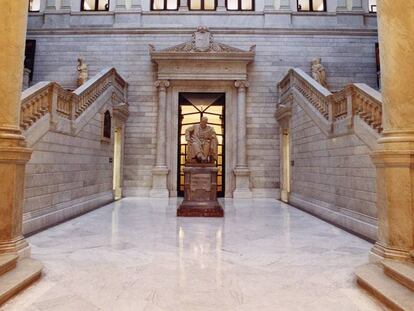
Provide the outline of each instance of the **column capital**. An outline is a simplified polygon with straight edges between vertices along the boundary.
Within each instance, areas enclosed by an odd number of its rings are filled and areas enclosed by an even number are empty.
[[[234,84],[236,88],[244,89],[249,87],[250,86],[248,81],[246,80],[236,80]]]
[[[160,89],[160,90],[164,89],[164,90],[170,86],[170,81],[168,80],[157,80],[154,84],[155,87]]]

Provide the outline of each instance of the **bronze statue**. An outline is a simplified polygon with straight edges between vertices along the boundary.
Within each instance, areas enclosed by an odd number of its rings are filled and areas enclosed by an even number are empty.
[[[185,132],[186,141],[188,142],[187,162],[192,163],[212,163],[217,160],[218,150],[218,142],[215,131],[213,127],[207,125],[208,121],[208,117],[202,117],[200,124],[198,124],[188,127]]]

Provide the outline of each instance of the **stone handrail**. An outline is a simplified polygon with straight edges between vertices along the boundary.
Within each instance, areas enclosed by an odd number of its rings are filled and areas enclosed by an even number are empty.
[[[102,94],[112,85],[114,88],[114,95],[121,101],[126,101],[127,82],[120,76],[114,68],[108,68],[103,70],[80,87],[73,92],[65,90],[61,86],[54,82],[41,82],[22,92],[21,115],[21,120],[20,125],[23,130],[27,130],[32,125],[48,113],[68,120],[74,121]]]
[[[378,133],[382,133],[382,98],[380,93],[365,84],[350,84],[340,91],[333,93],[323,87],[315,80],[300,69],[291,69],[283,79],[277,84],[279,99],[278,105],[286,106],[293,98],[293,91],[299,92],[305,99],[309,103],[319,112],[320,116],[331,124],[331,130],[335,129],[335,123],[339,122],[346,119],[353,121],[354,116],[358,116],[369,126]]]

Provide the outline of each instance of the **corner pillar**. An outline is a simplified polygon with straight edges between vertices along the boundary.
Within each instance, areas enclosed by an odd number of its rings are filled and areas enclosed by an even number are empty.
[[[379,38],[381,54],[382,79],[383,117],[383,136],[378,140],[379,148],[373,153],[372,157],[377,170],[378,239],[371,252],[372,261],[383,258],[406,260],[410,259],[410,251],[414,251],[414,110],[414,90],[412,86],[414,82],[414,60],[412,56],[414,52],[414,24],[412,18],[414,14],[414,4],[403,1],[378,1],[378,12]]]
[[[233,194],[233,198],[252,198],[252,193],[250,189],[250,171],[247,164],[246,136],[246,93],[249,86],[248,82],[244,80],[239,80],[235,82],[235,86],[238,90],[237,103],[237,149],[237,156],[236,169],[235,167],[234,172],[236,179],[236,187]]]
[[[160,80],[156,81],[155,86],[158,90],[158,96],[159,100],[158,105],[157,137],[156,156],[156,164],[152,172],[153,174],[153,182],[152,189],[150,193],[150,197],[161,198],[169,197],[169,192],[167,186],[167,176],[169,172],[166,163],[166,116],[167,94],[167,89],[170,85],[170,82],[167,80]]]
[[[25,39],[27,20],[27,1],[6,1],[0,13],[0,27],[1,31],[0,44],[3,48],[0,53],[0,167],[0,253],[16,252],[24,256],[29,252],[29,247],[22,234],[22,223],[24,192],[25,166],[31,156],[31,149],[27,148],[25,140],[20,131],[20,114],[22,79]]]

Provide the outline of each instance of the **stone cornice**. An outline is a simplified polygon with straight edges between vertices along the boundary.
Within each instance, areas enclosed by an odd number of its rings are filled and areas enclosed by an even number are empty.
[[[218,28],[214,28],[214,34],[239,35],[283,35],[302,36],[306,35],[349,36],[378,36],[378,32],[377,29],[343,29],[339,28],[335,29],[329,28],[316,28],[312,29],[308,28]],[[38,29],[30,29],[26,32],[28,36],[66,35],[87,35],[91,34],[96,35],[118,34],[123,35],[150,34],[169,34],[173,35],[178,34],[190,34],[194,32],[193,28],[166,27],[162,28],[153,27],[155,28],[124,28],[102,27],[96,28],[87,27],[83,28],[68,28]]]

